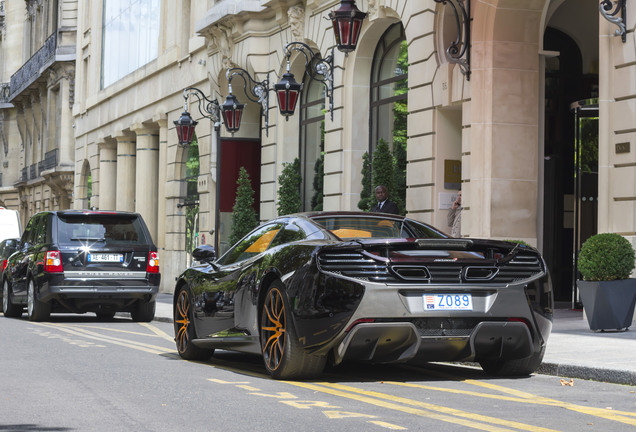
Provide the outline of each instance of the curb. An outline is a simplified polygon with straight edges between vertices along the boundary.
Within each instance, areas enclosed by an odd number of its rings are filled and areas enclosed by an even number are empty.
[[[636,372],[623,370],[597,368],[591,367],[552,363],[542,363],[535,373],[540,374],[562,377],[582,379],[609,383],[625,385],[636,386]]]

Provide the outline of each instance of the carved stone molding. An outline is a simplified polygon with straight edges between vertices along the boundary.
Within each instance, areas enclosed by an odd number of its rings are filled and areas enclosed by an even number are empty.
[[[224,69],[228,69],[234,67],[235,65],[232,59],[234,52],[234,42],[231,35],[231,24],[228,20],[223,23],[209,27],[210,42],[209,46],[217,49],[221,56],[221,62]]]
[[[379,0],[369,0],[368,3],[367,14],[368,12],[369,17],[374,18],[376,17],[378,13],[379,6],[378,4]]]
[[[291,33],[293,41],[303,41],[304,39],[305,13],[305,9],[300,6],[294,6],[288,9],[288,15]]]

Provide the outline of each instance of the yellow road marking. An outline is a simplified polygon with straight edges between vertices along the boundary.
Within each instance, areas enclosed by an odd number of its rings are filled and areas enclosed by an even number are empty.
[[[392,430],[407,430],[407,428],[385,422],[379,421],[373,421],[368,421],[368,423],[370,423]]]
[[[48,328],[52,328],[71,334],[112,344],[127,347],[154,354],[165,354],[174,352],[174,350],[167,349],[159,346],[107,336],[69,325],[53,323],[31,323]]]
[[[166,340],[174,343],[175,339],[174,336],[171,336],[164,332],[164,331],[153,325],[148,323],[137,323],[140,325],[146,328],[155,334],[155,335],[160,337]]]
[[[554,432],[554,430],[548,429],[481,415],[445,407],[371,391],[364,391],[354,387],[328,383],[308,383],[285,381],[289,384],[303,388],[355,400],[384,408],[419,416],[438,420],[449,423],[457,424],[476,429],[494,432],[512,431],[512,429],[501,428],[493,425],[500,425],[533,432]],[[487,424],[468,419],[475,419],[492,424]],[[392,402],[388,402],[381,399],[387,399]]]

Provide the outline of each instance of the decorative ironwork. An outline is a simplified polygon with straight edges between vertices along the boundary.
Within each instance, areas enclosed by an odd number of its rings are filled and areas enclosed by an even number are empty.
[[[37,176],[37,169],[36,164],[32,164],[29,168],[29,178],[31,179],[35,179]]]
[[[253,102],[259,103],[262,106],[261,115],[264,119],[266,136],[268,135],[268,130],[269,126],[268,119],[269,95],[269,73],[267,73],[265,80],[259,82],[252,78],[252,77],[246,70],[239,67],[234,67],[227,70],[226,75],[229,87],[229,97],[232,96],[232,78],[237,75],[243,79],[244,85],[244,91],[247,98]]]
[[[615,31],[615,35],[620,35],[623,43],[626,43],[626,25],[625,21],[626,13],[626,0],[615,0],[615,4],[612,0],[602,0],[599,7],[600,14],[608,21],[619,27]],[[619,12],[621,16],[618,16]]]
[[[25,167],[21,169],[21,181],[26,182],[28,179],[28,167]]]
[[[41,68],[53,58],[54,58],[57,45],[57,34],[53,33],[45,42],[43,46],[14,74],[11,76],[10,87],[10,99],[11,99],[21,92],[39,76]]]
[[[10,83],[0,83],[0,104],[7,103],[9,102],[10,90]]]
[[[43,166],[44,170],[52,169],[56,167],[57,163],[58,150],[57,148],[52,150],[45,153],[45,157],[43,162]]]
[[[331,116],[331,120],[333,120],[333,89],[334,53],[333,46],[330,54],[326,57],[322,59],[320,53],[316,53],[306,44],[302,42],[291,42],[286,44],[284,50],[287,60],[287,68],[289,72],[290,58],[294,51],[301,52],[305,58],[305,70],[308,76],[322,83],[325,89],[325,94],[328,100],[328,110]]]
[[[467,80],[470,80],[470,23],[471,19],[470,17],[471,5],[470,0],[433,0],[437,3],[444,5],[450,5],[454,12],[457,31],[457,36],[455,41],[451,42],[450,46],[446,50],[447,58],[449,62],[457,64]]]

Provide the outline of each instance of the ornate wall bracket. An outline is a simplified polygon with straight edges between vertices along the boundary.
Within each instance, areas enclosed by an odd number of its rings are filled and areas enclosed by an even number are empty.
[[[470,81],[470,22],[471,20],[470,15],[471,5],[470,0],[433,0],[437,3],[444,5],[450,5],[454,13],[457,32],[457,36],[455,41],[451,42],[450,46],[446,49],[446,53],[448,61],[458,65],[463,75]]]
[[[615,35],[620,35],[623,43],[626,43],[626,25],[625,21],[626,13],[626,0],[615,0],[615,4],[612,0],[602,0],[599,7],[600,14],[608,21],[619,27],[615,31]]]

